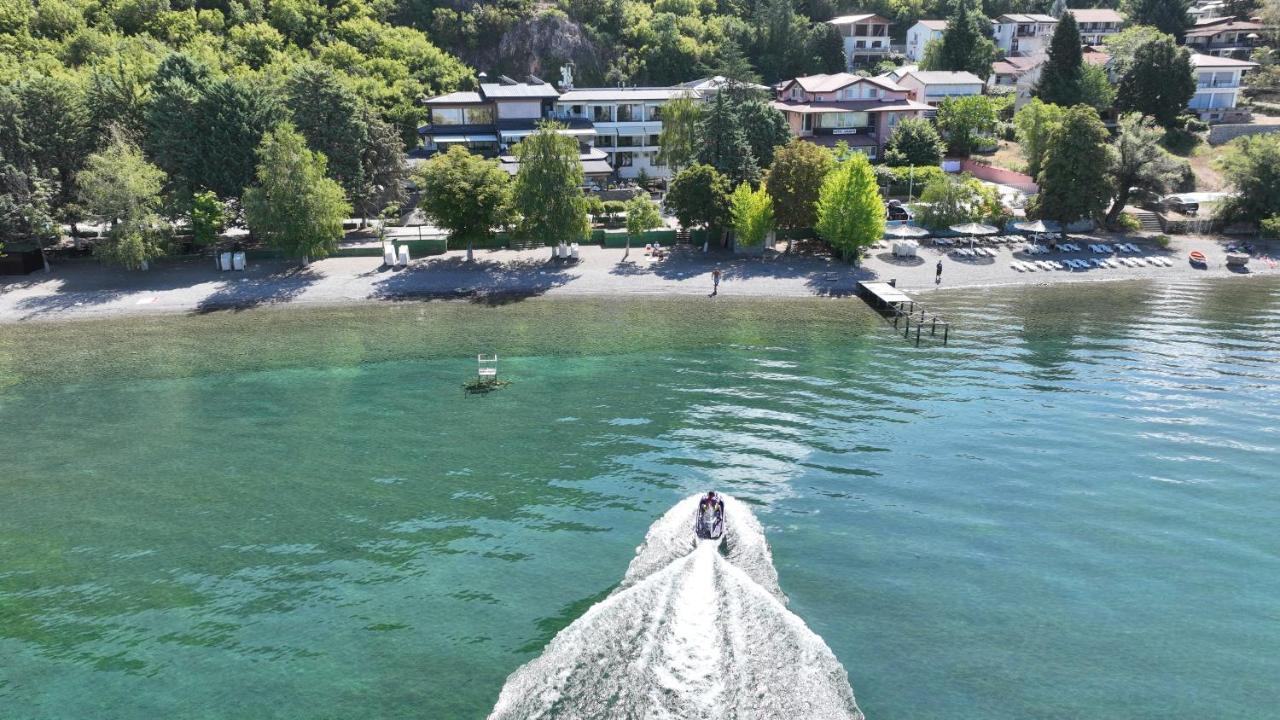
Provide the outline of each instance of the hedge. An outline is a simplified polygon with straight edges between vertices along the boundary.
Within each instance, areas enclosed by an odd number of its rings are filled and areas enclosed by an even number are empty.
[[[887,196],[906,196],[909,190],[914,194],[918,195],[921,189],[932,180],[942,178],[945,174],[941,167],[935,166],[899,167],[876,166],[877,181],[885,190]]]

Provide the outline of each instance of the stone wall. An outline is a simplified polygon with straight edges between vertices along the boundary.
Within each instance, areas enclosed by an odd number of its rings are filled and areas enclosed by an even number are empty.
[[[966,159],[961,164],[961,170],[970,174],[979,179],[1013,187],[1029,195],[1038,192],[1038,186],[1030,176],[1010,170],[977,162],[971,159]]]
[[[1208,142],[1212,145],[1220,145],[1238,137],[1249,135],[1269,133],[1280,131],[1280,124],[1262,124],[1250,123],[1248,124],[1217,124],[1210,127],[1208,135]]]

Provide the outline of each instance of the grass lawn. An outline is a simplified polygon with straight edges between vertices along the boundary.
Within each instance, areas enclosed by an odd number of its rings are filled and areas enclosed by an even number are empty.
[[[1010,170],[1022,173],[1026,173],[1026,163],[1019,144],[1012,141],[1000,140],[997,151],[992,155],[986,157],[993,165]]]
[[[1207,192],[1223,191],[1226,186],[1226,181],[1214,166],[1215,160],[1225,152],[1225,146],[1212,146],[1206,143],[1200,143],[1186,158],[1190,164],[1196,179],[1196,191]]]

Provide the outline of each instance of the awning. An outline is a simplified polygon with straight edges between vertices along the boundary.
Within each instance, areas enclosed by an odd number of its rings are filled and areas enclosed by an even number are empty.
[[[606,160],[588,160],[582,162],[584,175],[609,175],[613,173],[613,169]]]
[[[483,134],[479,135],[469,135],[465,136],[468,143],[483,143],[485,142],[494,143],[498,142],[498,136],[491,134]]]
[[[463,135],[444,135],[442,136],[434,136],[432,140],[435,144],[456,143],[460,143],[467,142],[467,137]]]

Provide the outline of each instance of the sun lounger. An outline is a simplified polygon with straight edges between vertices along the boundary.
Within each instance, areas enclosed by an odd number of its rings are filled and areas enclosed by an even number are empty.
[[[387,267],[394,267],[396,263],[396,254],[394,246],[386,243],[383,247],[384,255],[384,265]]]
[[[232,257],[232,264],[233,270],[240,271],[244,271],[246,268],[246,253],[243,251],[236,251]]]
[[[1038,268],[1036,267],[1034,263],[1025,261],[1021,261],[1020,263],[1024,271],[1029,272],[1036,272]]]

